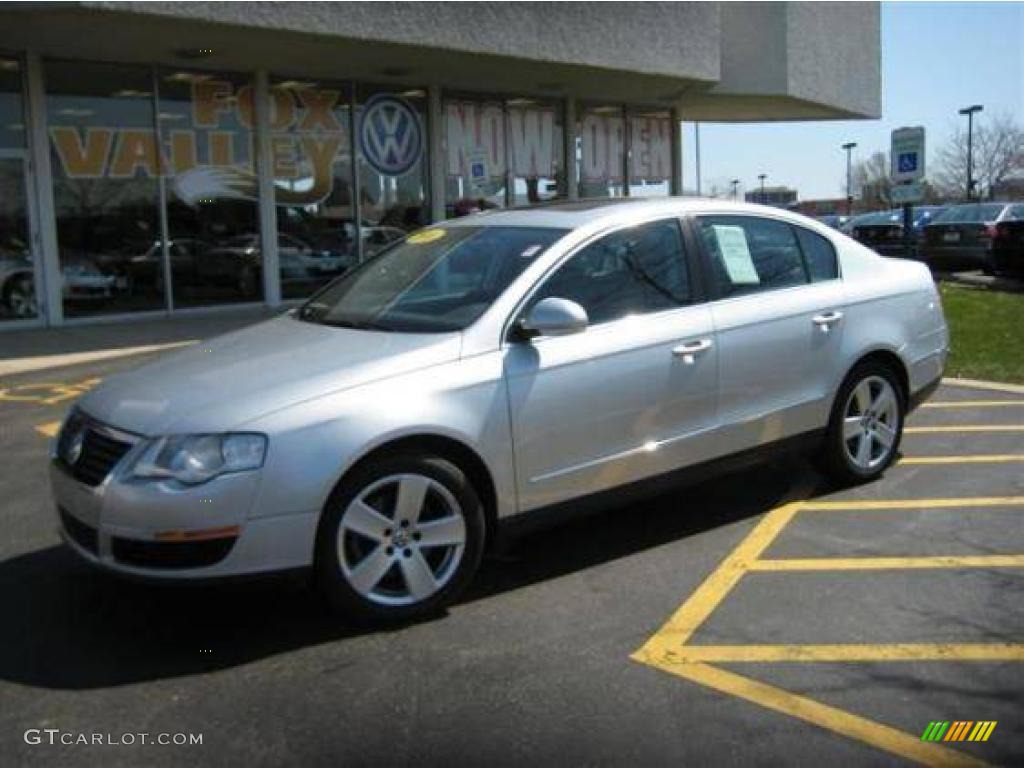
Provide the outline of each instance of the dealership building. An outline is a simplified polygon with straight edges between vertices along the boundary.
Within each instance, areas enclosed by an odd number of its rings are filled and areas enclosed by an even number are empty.
[[[0,5],[0,330],[260,304],[274,307],[300,298],[415,227],[487,209],[526,205],[558,198],[670,195],[681,191],[683,156],[680,121],[822,120],[878,117],[880,110],[879,12],[876,3],[369,3],[61,2]]]

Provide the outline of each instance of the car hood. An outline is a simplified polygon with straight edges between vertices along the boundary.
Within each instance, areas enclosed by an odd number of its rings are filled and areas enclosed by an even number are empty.
[[[461,348],[461,333],[431,334],[390,333],[323,326],[284,316],[202,342],[129,372],[113,376],[80,400],[80,408],[92,417],[123,430],[146,435],[224,431],[290,405],[366,383],[457,359]]]

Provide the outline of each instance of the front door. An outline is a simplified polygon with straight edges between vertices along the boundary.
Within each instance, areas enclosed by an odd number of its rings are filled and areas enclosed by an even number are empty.
[[[24,150],[0,150],[0,324],[39,324],[42,320],[40,296],[41,277],[30,205],[28,161]]]
[[[543,337],[508,345],[505,358],[521,511],[597,492],[703,460],[714,448],[701,437],[715,429],[717,362],[711,315],[695,287],[678,220],[667,219],[613,232],[581,248],[549,276],[527,303],[525,311],[542,298],[557,297],[575,301],[587,311],[590,324],[584,332],[562,337]]]

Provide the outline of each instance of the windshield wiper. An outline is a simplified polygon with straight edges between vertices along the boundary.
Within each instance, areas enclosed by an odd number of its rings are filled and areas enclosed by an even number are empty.
[[[334,319],[335,320],[320,319],[319,322],[332,327],[349,328],[363,330],[374,330],[390,332],[395,329],[381,322],[368,320]]]

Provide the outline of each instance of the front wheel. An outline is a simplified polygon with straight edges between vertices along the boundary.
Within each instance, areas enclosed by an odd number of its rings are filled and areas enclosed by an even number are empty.
[[[329,502],[317,536],[316,579],[321,591],[336,610],[356,619],[376,621],[409,621],[435,612],[452,602],[476,572],[482,557],[485,527],[483,508],[475,489],[460,468],[445,459],[425,454],[407,453],[369,461],[345,481]]]
[[[857,367],[845,379],[835,402],[827,431],[824,458],[825,468],[833,478],[843,484],[863,483],[876,479],[889,467],[897,454],[902,435],[905,405],[898,380],[892,369],[882,363],[868,362]]]

